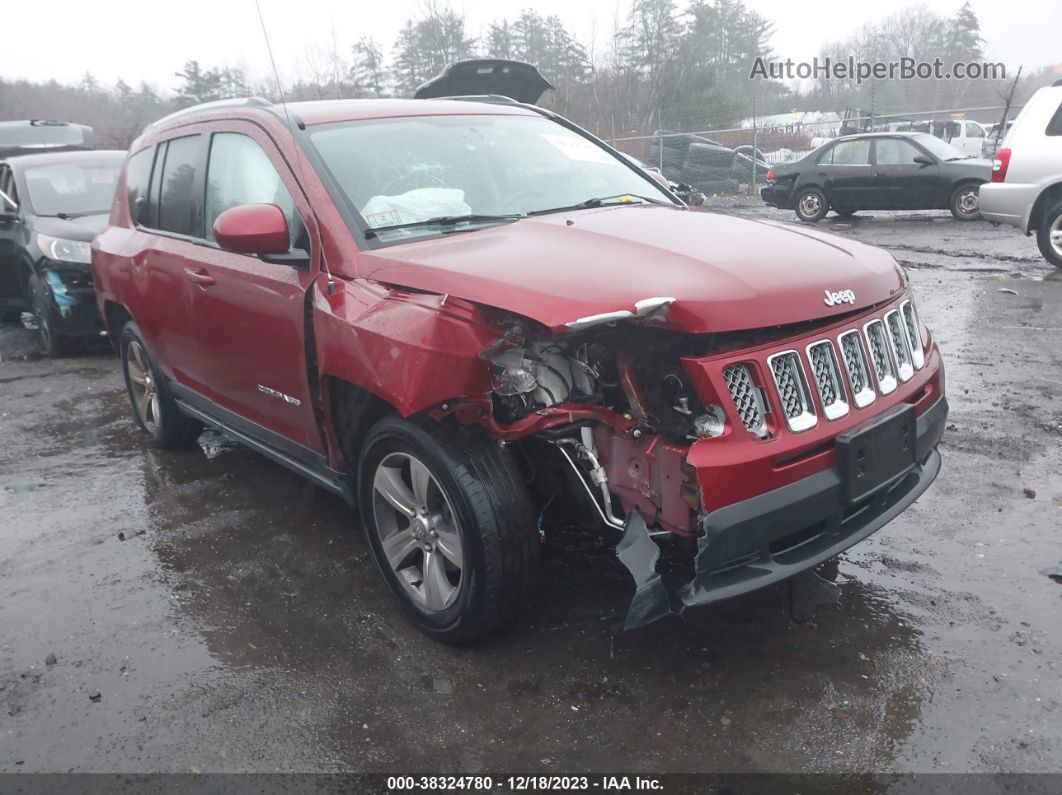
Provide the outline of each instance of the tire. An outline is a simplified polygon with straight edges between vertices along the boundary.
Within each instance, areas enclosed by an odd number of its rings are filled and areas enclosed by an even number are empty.
[[[1056,267],[1062,268],[1062,202],[1058,202],[1052,207],[1045,211],[1040,225],[1037,231],[1037,241],[1039,249],[1046,260]]]
[[[444,643],[463,644],[481,640],[512,621],[531,596],[538,564],[539,539],[530,500],[515,462],[501,446],[474,429],[457,428],[427,420],[407,420],[391,416],[378,421],[366,436],[358,467],[358,501],[363,525],[376,566],[415,627]],[[412,520],[394,505],[417,511]],[[413,471],[419,472],[421,488],[414,488]],[[394,503],[383,494],[399,495]]]
[[[34,273],[29,277],[26,287],[30,310],[36,322],[38,335],[41,345],[46,355],[54,358],[66,356],[73,350],[76,339],[54,331],[51,321],[52,313],[48,292],[38,274]]]
[[[122,329],[119,339],[119,353],[126,385],[134,417],[152,447],[159,449],[169,449],[189,446],[196,440],[202,428],[200,423],[181,414],[170,392],[168,382],[151,360],[139,329],[134,322],[129,321]]]
[[[949,201],[949,209],[954,218],[961,221],[973,221],[981,218],[978,205],[978,198],[979,184],[967,183],[956,188]]]
[[[830,208],[826,197],[822,190],[815,188],[809,188],[801,191],[798,195],[794,205],[795,213],[800,220],[807,222],[818,222],[826,216]]]

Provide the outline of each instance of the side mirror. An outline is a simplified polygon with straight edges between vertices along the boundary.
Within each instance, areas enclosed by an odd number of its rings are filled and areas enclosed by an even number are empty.
[[[917,155],[913,160],[914,162],[924,166],[932,165],[934,162],[932,159],[924,155]]]
[[[232,252],[262,256],[285,254],[290,250],[290,234],[286,216],[278,206],[273,204],[248,204],[233,207],[220,213],[213,224],[214,237],[221,248]]]

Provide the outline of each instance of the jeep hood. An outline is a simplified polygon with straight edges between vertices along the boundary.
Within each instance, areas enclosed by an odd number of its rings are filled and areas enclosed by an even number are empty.
[[[881,249],[801,227],[657,205],[628,205],[529,218],[507,224],[366,251],[359,258],[359,275],[380,282],[458,297],[529,317],[559,331],[579,319],[626,310],[633,314],[637,302],[656,297],[676,298],[661,323],[671,329],[694,333],[745,330],[828,318],[888,300],[906,288],[906,278],[892,257]],[[853,291],[856,301],[826,305],[826,293]]]

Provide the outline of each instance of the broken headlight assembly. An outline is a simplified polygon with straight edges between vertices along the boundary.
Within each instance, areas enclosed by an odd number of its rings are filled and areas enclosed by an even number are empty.
[[[48,258],[58,262],[63,262],[81,264],[90,264],[91,260],[90,244],[85,241],[76,241],[37,233],[37,244],[40,249]]]

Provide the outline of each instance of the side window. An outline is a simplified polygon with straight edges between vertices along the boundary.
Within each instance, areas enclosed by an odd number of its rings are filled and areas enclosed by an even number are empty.
[[[966,134],[968,138],[981,138],[985,137],[984,129],[979,124],[972,122],[966,122]]]
[[[1048,124],[1045,133],[1049,136],[1062,136],[1062,103],[1056,111]]]
[[[890,139],[884,138],[876,140],[875,144],[876,150],[876,161],[878,165],[911,165],[915,163],[914,159],[921,153],[908,142],[897,139]]]
[[[825,164],[840,165],[869,165],[869,159],[871,144],[871,139],[856,139],[858,140],[843,141],[835,145],[831,151],[832,159],[820,161]]]
[[[196,135],[169,140],[162,170],[158,211],[158,229],[195,237],[202,237],[202,205],[195,189],[201,170],[203,136]]]
[[[17,189],[12,169],[5,164],[0,164],[0,190],[5,196],[0,198],[0,212],[11,212],[18,208],[18,198]]]
[[[205,211],[206,238],[214,240],[213,223],[223,211],[239,205],[261,203],[275,204],[281,208],[287,217],[293,247],[303,224],[295,211],[294,202],[275,167],[263,149],[251,137],[236,133],[215,133],[212,139],[207,176]]]
[[[158,223],[158,212],[163,168],[168,142],[163,142],[156,147],[152,174],[149,189],[147,209],[141,221],[146,226],[157,229]]]
[[[135,224],[144,223],[148,206],[148,191],[154,152],[154,147],[150,147],[135,154],[129,158],[126,168],[126,184],[130,214]]]

